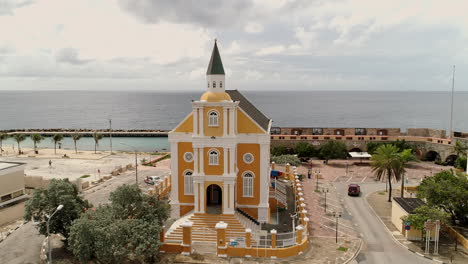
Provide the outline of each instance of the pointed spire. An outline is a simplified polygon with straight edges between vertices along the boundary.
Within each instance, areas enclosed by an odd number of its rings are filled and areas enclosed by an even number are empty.
[[[217,45],[217,39],[215,39],[214,47],[213,50],[209,64],[207,71],[207,75],[221,74],[223,75],[225,74],[223,66],[219,52]]]

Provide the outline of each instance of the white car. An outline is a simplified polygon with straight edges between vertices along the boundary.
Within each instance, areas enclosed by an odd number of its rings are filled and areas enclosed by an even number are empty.
[[[155,183],[163,181],[163,180],[164,179],[159,176],[149,176],[148,179],[149,179]]]

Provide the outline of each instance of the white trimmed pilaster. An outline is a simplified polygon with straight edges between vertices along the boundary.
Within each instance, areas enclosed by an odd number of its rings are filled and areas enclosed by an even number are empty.
[[[199,134],[200,136],[204,136],[204,109],[205,108],[201,107],[199,109],[199,115],[198,113],[199,119]]]
[[[180,212],[178,186],[179,182],[178,181],[178,146],[177,142],[171,142],[171,156],[174,158],[171,158],[171,180],[172,184],[170,197],[171,201],[171,218],[176,219],[180,217]]]
[[[230,115],[229,118],[230,125],[229,126],[230,131],[229,133],[231,136],[235,134],[235,111],[236,113],[235,109],[237,108],[230,108],[229,115]]]
[[[200,187],[200,183],[196,182],[193,182],[194,190],[193,189],[194,195],[194,211],[195,213],[199,213],[200,212],[199,203],[199,197]]]
[[[193,133],[194,135],[198,135],[198,119],[199,121],[198,112],[199,112],[198,107],[194,107],[193,110]]]
[[[204,175],[204,148],[199,148],[199,157],[200,163],[199,168],[200,174]]]
[[[225,106],[223,109],[223,136],[227,136],[227,126],[228,122],[227,113],[227,109]]]
[[[269,170],[269,157],[268,159],[269,144],[264,144],[260,144],[260,175],[259,179],[261,188],[260,189],[260,202],[258,210],[258,216],[260,222],[269,222],[268,215],[268,211],[269,205],[268,201],[269,197],[269,190],[270,178],[268,174]]]
[[[193,148],[194,158],[193,163],[194,161],[194,173],[200,173],[199,168],[199,148]]]
[[[236,173],[235,165],[236,149],[237,148],[229,148],[229,151],[230,155],[229,153],[230,170],[229,174],[233,174]]]
[[[228,174],[228,148],[223,148],[223,173],[224,175]]]

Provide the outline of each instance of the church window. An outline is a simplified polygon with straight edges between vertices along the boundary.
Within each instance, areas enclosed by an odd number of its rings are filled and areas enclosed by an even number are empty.
[[[184,160],[187,162],[192,162],[193,160],[193,153],[189,152],[185,152],[187,153],[184,153]]]
[[[217,150],[210,150],[209,153],[209,165],[219,165],[219,154]]]
[[[217,82],[213,81],[213,88],[216,88],[216,83]]]
[[[209,122],[208,122],[209,124],[207,125],[211,126],[215,126],[214,127],[218,126],[218,113],[215,111],[210,111],[208,114],[209,118]]]
[[[246,197],[253,197],[253,179],[254,177],[252,173],[250,172],[246,172],[243,176],[243,196]]]
[[[193,195],[193,180],[192,176],[193,172],[191,171],[185,171],[184,174],[184,194],[187,195]]]
[[[252,154],[250,153],[245,153],[243,156],[243,161],[248,164],[251,164],[254,160],[254,158]]]

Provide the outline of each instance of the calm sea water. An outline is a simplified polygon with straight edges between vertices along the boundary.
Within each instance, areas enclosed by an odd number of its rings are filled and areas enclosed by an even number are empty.
[[[198,92],[113,91],[0,91],[0,129],[29,128],[86,128],[95,129],[108,127],[108,119],[112,118],[113,129],[173,129],[191,110],[191,101],[199,98],[203,91]],[[403,129],[417,127],[447,129],[449,125],[450,109],[450,92],[380,92],[358,91],[244,91],[240,91],[262,111],[274,121],[273,126],[336,127],[395,127]],[[468,131],[468,92],[456,92],[454,103],[454,131]],[[133,144],[157,146],[162,149],[168,147],[166,138],[137,139],[122,138],[123,141],[133,140]],[[93,146],[91,139],[81,139],[83,146]],[[103,140],[102,147],[106,147],[104,142],[109,140]],[[114,149],[118,144],[114,139]],[[70,145],[64,142],[64,148]]]

